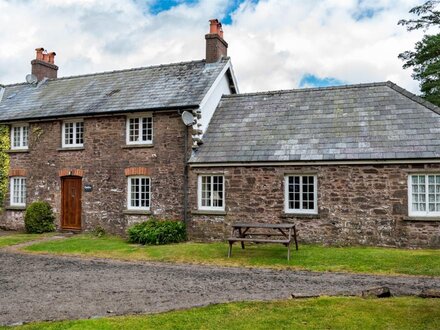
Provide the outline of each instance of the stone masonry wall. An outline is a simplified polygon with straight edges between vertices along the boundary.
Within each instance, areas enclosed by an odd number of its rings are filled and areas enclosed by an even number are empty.
[[[29,152],[14,152],[10,154],[10,169],[18,168],[27,170],[27,204],[37,200],[44,200],[50,202],[57,217],[57,224],[60,225],[61,191],[61,180],[58,172],[63,169],[82,169],[84,173],[82,184],[92,184],[93,192],[82,192],[82,228],[88,230],[100,225],[108,232],[122,234],[131,223],[147,219],[147,213],[126,212],[127,204],[127,178],[124,173],[125,169],[131,167],[145,167],[149,169],[151,180],[151,213],[162,219],[183,219],[184,141],[185,127],[176,111],[153,113],[153,147],[126,146],[126,116],[84,118],[84,150],[69,151],[61,149],[61,135],[62,121],[39,122],[30,124]],[[0,227],[15,229],[23,227],[23,210],[6,209],[0,222]],[[9,205],[9,196],[6,195],[5,207]]]
[[[262,222],[272,223],[295,222],[299,231],[299,240],[303,242],[336,245],[371,245],[405,247],[440,247],[440,221],[421,221],[408,219],[408,190],[407,183],[408,175],[412,173],[425,173],[440,172],[440,164],[423,165],[384,165],[320,166],[250,167],[192,168],[190,172],[189,189],[190,208],[192,213],[189,228],[190,238],[197,240],[221,240],[230,235],[230,224],[236,222]],[[315,173],[318,179],[318,215],[309,215],[297,216],[284,214],[284,175],[292,173]],[[225,175],[226,197],[226,215],[221,215],[197,211],[197,174],[220,173]]]

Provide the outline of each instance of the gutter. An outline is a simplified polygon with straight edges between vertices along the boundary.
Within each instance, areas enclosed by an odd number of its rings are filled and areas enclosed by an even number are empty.
[[[191,110],[200,108],[198,104],[189,104],[191,105],[172,106],[164,107],[148,108],[128,110],[120,110],[104,112],[97,112],[81,113],[58,115],[49,116],[33,117],[29,117],[19,118],[12,120],[1,120],[0,118],[0,123],[4,124],[16,122],[33,122],[42,121],[59,120],[69,118],[79,117],[83,118],[92,117],[104,117],[113,115],[117,114],[120,115],[124,115],[132,113],[136,113],[150,111],[166,111],[187,110]],[[0,90],[0,96],[1,94],[1,88]]]
[[[440,158],[419,158],[415,159],[393,159],[371,160],[347,160],[325,161],[283,161],[263,162],[265,161],[257,162],[211,162],[213,163],[205,162],[190,162],[189,165],[190,168],[224,167],[243,167],[266,166],[314,166],[337,165],[364,165],[387,164],[415,164],[436,163],[440,163]]]

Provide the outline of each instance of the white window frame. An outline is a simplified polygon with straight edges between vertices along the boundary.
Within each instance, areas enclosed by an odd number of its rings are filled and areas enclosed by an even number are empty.
[[[82,119],[76,119],[74,120],[69,120],[63,121],[62,126],[62,148],[79,148],[84,146],[84,137],[85,129],[84,120]],[[71,144],[66,143],[66,138],[65,134],[66,124],[69,123],[74,123],[73,139],[75,142]],[[83,143],[76,143],[77,135],[77,123],[83,123]]]
[[[29,124],[25,123],[26,124],[20,123],[22,124],[14,124],[11,126],[10,137],[11,146],[11,150],[28,150],[29,138]],[[16,130],[19,130],[19,146],[14,145],[14,135]],[[26,140],[24,137],[24,131],[26,127],[27,133]]]
[[[16,177],[10,177],[10,205],[13,206],[25,206],[26,204],[26,177],[18,176],[14,176]],[[23,180],[24,185],[20,187],[19,188],[19,189],[18,195],[20,199],[23,193],[24,196],[24,200],[17,202],[14,201],[15,190],[14,185],[14,181],[17,180]]]
[[[408,176],[408,216],[429,217],[440,217],[440,211],[429,211],[429,187],[428,176],[432,175],[436,176],[440,176],[440,173],[415,173]],[[413,176],[425,176],[425,193],[424,191],[425,197],[425,211],[414,211],[412,207],[413,201],[413,187],[412,180]],[[436,192],[433,193],[436,195]],[[434,185],[434,189],[436,188]],[[436,201],[433,202],[436,203]]]
[[[199,175],[198,176],[198,209],[200,210],[213,211],[225,211],[225,206],[226,202],[225,197],[225,178],[223,174],[201,174]],[[204,177],[211,177],[211,183],[210,187],[211,197],[210,199],[211,205],[213,205],[214,196],[213,192],[213,188],[214,182],[213,177],[221,177],[222,179],[222,197],[223,205],[219,207],[220,206],[204,206],[202,204],[202,178]]]
[[[317,175],[313,174],[295,174],[286,174],[284,178],[284,203],[285,213],[292,214],[318,214],[318,192]],[[314,209],[303,209],[303,177],[314,177]],[[293,209],[289,208],[289,177],[294,177],[296,176],[300,177],[300,199],[299,201],[300,205],[300,209]]]
[[[139,114],[128,116],[126,118],[126,144],[129,145],[150,145],[153,143],[154,129],[153,117],[151,113],[141,113],[143,114]],[[130,141],[130,119],[142,119],[144,118],[149,118],[151,121],[151,139],[148,140]],[[141,125],[139,125],[138,132],[138,136],[142,138],[142,130]]]
[[[128,176],[127,179],[127,209],[130,210],[149,211],[151,207],[151,177],[147,176],[141,176]],[[149,207],[137,206],[132,206],[131,203],[131,197],[132,179],[148,179],[148,197],[149,195],[148,202]]]

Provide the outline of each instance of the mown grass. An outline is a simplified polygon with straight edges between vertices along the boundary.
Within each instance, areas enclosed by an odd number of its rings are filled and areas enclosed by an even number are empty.
[[[417,275],[440,276],[440,250],[412,250],[369,247],[326,247],[315,245],[300,245],[299,251],[293,250],[291,261],[287,262],[286,257],[287,249],[281,245],[251,245],[242,250],[238,244],[234,246],[232,259],[227,257],[227,251],[228,247],[226,243],[186,243],[156,246],[144,246],[129,244],[121,238],[117,237],[106,236],[99,238],[89,235],[78,235],[63,240],[47,241],[34,244],[25,248],[29,252],[109,258],[128,260],[158,261],[228,266],[234,266],[303,269],[314,271],[324,271],[387,274],[398,274]]]
[[[149,315],[126,316],[84,320],[53,322],[45,322],[30,324],[12,328],[26,330],[45,329],[49,330],[78,329],[84,330],[91,329],[195,329],[348,329],[440,329],[440,300],[409,297],[404,297],[384,299],[368,299],[341,297],[322,297],[312,299],[266,302],[245,302],[213,305],[200,308]]]
[[[13,233],[8,233],[8,234],[0,236],[0,248],[13,245],[35,240],[49,236],[54,234],[35,234]]]

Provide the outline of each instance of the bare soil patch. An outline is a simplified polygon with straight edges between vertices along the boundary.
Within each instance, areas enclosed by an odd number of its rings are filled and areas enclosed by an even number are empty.
[[[78,258],[35,255],[30,255],[0,251],[0,325],[33,321],[88,318],[102,316],[142,313],[152,313],[232,301],[286,299],[295,294],[311,295],[324,294],[358,293],[363,289],[376,286],[388,286],[394,295],[408,295],[419,294],[422,290],[440,288],[440,278],[393,276],[376,276],[336,273],[321,273],[302,271],[296,271],[179,265],[155,263],[137,263],[108,260],[83,260]]]

